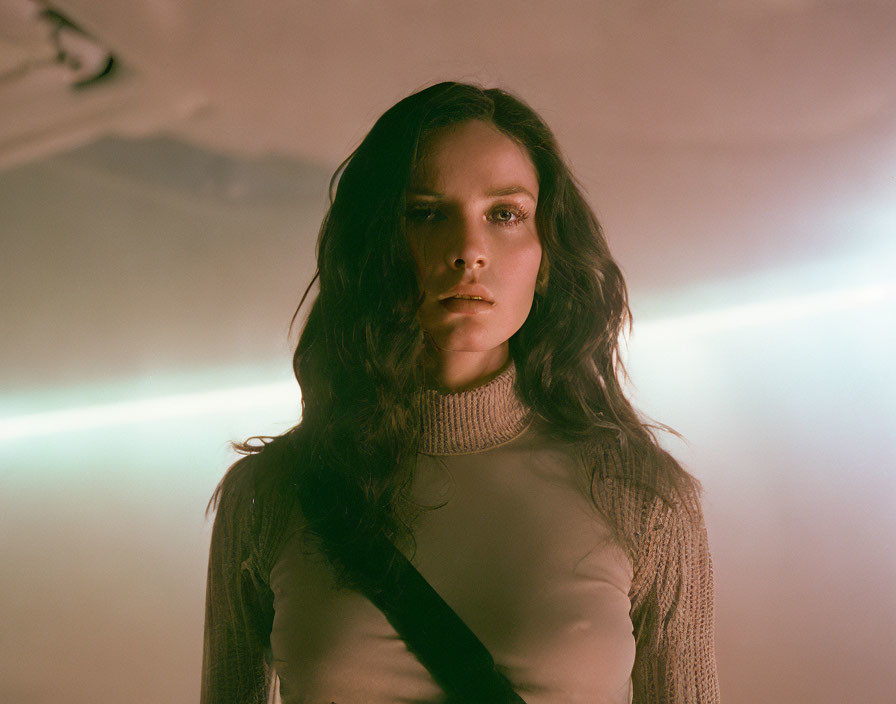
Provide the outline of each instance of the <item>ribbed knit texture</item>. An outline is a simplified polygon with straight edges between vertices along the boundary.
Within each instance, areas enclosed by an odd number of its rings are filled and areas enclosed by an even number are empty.
[[[504,444],[519,435],[530,424],[530,415],[527,408],[522,404],[514,390],[516,375],[512,359],[499,375],[484,385],[462,392],[443,394],[434,389],[425,389],[422,406],[422,438],[420,452],[429,455],[448,455],[478,452]]]
[[[622,534],[633,571],[630,599],[636,656],[632,677],[635,704],[717,704],[720,700],[714,648],[714,596],[712,562],[699,498],[695,494],[665,502],[643,488],[643,467],[604,435],[581,445],[579,453],[585,466],[595,470],[595,501]],[[261,455],[244,458],[229,474],[214,523],[209,560],[201,704],[265,704],[274,679],[270,658],[270,637],[274,606],[269,577],[282,543],[283,515],[290,510],[282,494],[255,496],[256,478],[270,458]],[[441,394],[433,389],[424,389],[422,453],[435,455],[477,453],[513,440],[529,426],[529,414],[514,392],[516,375],[512,360],[504,371],[482,387],[454,394]]]

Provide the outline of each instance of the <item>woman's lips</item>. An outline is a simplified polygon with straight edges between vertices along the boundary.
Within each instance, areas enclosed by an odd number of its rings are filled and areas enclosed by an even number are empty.
[[[481,313],[490,309],[493,304],[487,301],[481,300],[462,299],[456,298],[448,298],[440,301],[438,303],[450,312],[472,314]]]

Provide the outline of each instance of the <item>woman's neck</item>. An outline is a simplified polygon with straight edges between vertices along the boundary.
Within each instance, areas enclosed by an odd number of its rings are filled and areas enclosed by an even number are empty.
[[[508,367],[509,359],[509,345],[505,342],[502,346],[488,351],[467,351],[441,350],[428,345],[423,358],[427,388],[435,389],[442,393],[456,393],[482,386],[498,376]]]

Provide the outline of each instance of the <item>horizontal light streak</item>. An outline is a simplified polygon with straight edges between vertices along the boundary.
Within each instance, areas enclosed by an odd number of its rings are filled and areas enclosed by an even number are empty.
[[[279,405],[298,407],[296,382],[279,382],[108,403],[77,407],[4,418],[0,418],[0,441],[125,425],[133,425],[174,418],[239,412],[254,408],[268,408]],[[710,333],[756,325],[770,324],[816,314],[877,304],[896,298],[896,284],[885,283],[844,290],[823,292],[805,296],[768,301],[639,323],[635,328],[637,336],[671,335],[684,336]]]
[[[253,408],[262,408],[282,404],[297,404],[296,398],[298,389],[295,383],[282,382],[188,393],[151,398],[130,400],[50,411],[0,419],[0,441],[123,425],[134,425],[173,418],[238,412]]]
[[[672,316],[636,323],[634,330],[635,336],[673,335],[678,336],[712,333],[758,325],[766,325],[809,316],[878,304],[896,299],[896,283],[881,283],[848,289],[821,292],[803,296],[759,302],[691,314]]]

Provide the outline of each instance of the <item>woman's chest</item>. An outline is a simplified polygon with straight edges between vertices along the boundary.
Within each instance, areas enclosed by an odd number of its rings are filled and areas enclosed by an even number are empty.
[[[524,652],[528,667],[567,668],[566,661],[580,659],[577,653],[601,653],[609,663],[634,657],[629,595],[632,577],[631,564],[573,474],[572,459],[565,454],[510,446],[505,451],[452,457],[423,457],[418,464],[413,489],[415,500],[440,507],[423,512],[415,524],[416,553],[409,545],[405,552],[423,576],[497,657],[513,658]]]
[[[412,490],[415,500],[438,508],[423,512],[415,523],[416,550],[402,546],[419,571],[492,653],[499,668],[528,702],[626,702],[635,649],[629,612],[630,565],[585,497],[569,478],[568,458],[515,453],[475,455],[443,458],[421,456]],[[276,601],[272,645],[284,687],[312,696],[292,701],[322,701],[357,701],[439,701],[437,688],[382,614],[359,593],[335,589],[328,567],[319,556],[304,554],[300,538],[289,542],[271,576]],[[364,691],[364,699],[351,699]]]

